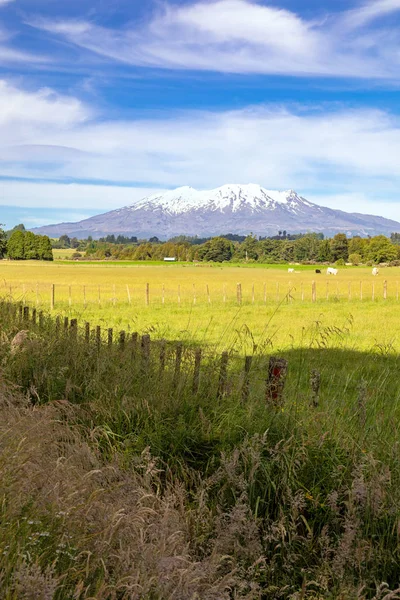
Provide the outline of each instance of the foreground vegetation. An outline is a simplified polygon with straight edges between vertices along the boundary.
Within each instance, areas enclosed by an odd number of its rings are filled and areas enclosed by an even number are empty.
[[[265,348],[254,348],[248,397],[243,401],[243,355],[231,352],[224,394],[218,394],[220,358],[204,351],[198,389],[193,392],[193,350],[189,343],[184,346],[181,371],[176,380],[175,344],[167,344],[165,369],[160,376],[160,344],[152,344],[149,361],[144,362],[140,346],[126,338],[124,348],[118,343],[97,345],[94,331],[90,342],[47,317],[39,325],[23,319],[7,302],[0,305],[2,384],[0,395],[0,493],[2,497],[0,527],[0,596],[9,599],[192,599],[373,599],[398,598],[400,578],[400,451],[397,428],[399,418],[398,355],[389,347],[375,348],[375,352],[362,353],[352,350],[351,325],[318,327],[307,347],[279,351],[290,362],[284,400],[276,406],[265,401],[265,382],[268,358]],[[319,398],[310,396],[310,370],[319,370],[322,384]],[[22,328],[29,334],[13,339]]]

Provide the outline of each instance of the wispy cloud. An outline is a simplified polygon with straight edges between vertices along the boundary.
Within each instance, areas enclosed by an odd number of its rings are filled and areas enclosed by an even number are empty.
[[[400,9],[400,0],[373,0],[351,10],[317,20],[307,20],[290,11],[246,0],[199,0],[193,3],[182,5],[164,4],[146,24],[133,25],[124,29],[103,28],[94,22],[37,19],[30,22],[33,26],[64,37],[77,46],[112,60],[132,65],[173,69],[188,69],[238,73],[253,73],[328,76],[374,77],[397,78],[400,64],[398,38],[395,24],[391,29],[393,35],[388,34],[388,28],[381,30],[379,26],[367,27],[371,22]],[[382,34],[385,33],[386,43],[382,45]]]
[[[91,208],[108,209],[133,202],[150,189],[190,185],[204,189],[230,182],[257,182],[269,188],[285,189],[292,187],[301,192],[323,190],[320,195],[343,195],[354,191],[374,201],[369,212],[381,212],[376,198],[392,200],[400,186],[400,119],[382,111],[374,110],[318,109],[299,112],[292,106],[269,105],[244,109],[214,112],[204,111],[186,111],[168,115],[127,121],[98,119],[99,115],[76,98],[57,95],[50,90],[26,91],[4,82],[0,86],[0,176],[8,178],[29,178],[38,183],[0,182],[0,200],[4,205],[13,202],[26,206],[50,206],[52,202],[79,211]],[[63,183],[75,181],[72,185],[64,186],[65,194],[54,184],[46,184],[50,193],[44,194],[43,180]],[[117,186],[133,184],[136,189]],[[82,184],[104,183],[100,186]]]

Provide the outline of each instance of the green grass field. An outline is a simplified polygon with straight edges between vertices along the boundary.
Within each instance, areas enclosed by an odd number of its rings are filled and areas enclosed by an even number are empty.
[[[0,265],[0,294],[50,310],[53,284],[55,285],[55,314],[64,314],[92,324],[150,334],[156,338],[176,339],[249,352],[254,346],[278,349],[306,347],[315,342],[316,331],[331,326],[346,332],[337,336],[337,344],[354,349],[366,350],[397,347],[400,268],[382,269],[378,277],[372,277],[370,268],[341,267],[338,276],[316,275],[313,267],[294,266],[296,273],[287,273],[287,266],[251,265],[240,266],[128,263],[72,263],[63,261],[49,264],[31,262],[21,263],[2,261]],[[237,299],[237,283],[242,288],[242,301],[240,306]],[[316,301],[312,302],[312,281],[316,286]],[[386,280],[386,301],[383,295]]]

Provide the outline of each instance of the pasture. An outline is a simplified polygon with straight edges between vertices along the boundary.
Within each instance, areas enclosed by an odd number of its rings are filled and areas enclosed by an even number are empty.
[[[371,268],[341,267],[337,276],[326,276],[326,267],[319,276],[313,267],[294,266],[295,272],[290,274],[285,265],[212,265],[125,263],[89,263],[60,261],[52,264],[2,261],[0,265],[0,296],[49,310],[54,314],[66,315],[96,325],[150,334],[155,338],[165,338],[211,345],[221,350],[235,348],[239,353],[248,352],[255,348],[299,348],[317,344],[321,330],[328,327],[336,328],[331,337],[331,343],[361,350],[397,349],[400,268],[381,269],[377,277],[371,276]]]

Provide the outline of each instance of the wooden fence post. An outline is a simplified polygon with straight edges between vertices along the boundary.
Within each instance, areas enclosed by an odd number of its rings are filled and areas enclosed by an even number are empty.
[[[280,405],[283,401],[283,392],[287,373],[288,363],[287,359],[271,357],[269,362],[268,375],[266,390],[266,401],[275,405]]]
[[[127,291],[128,301],[129,305],[131,305],[131,298],[129,286],[127,283],[126,287]]]
[[[28,323],[29,321],[29,306],[24,306],[23,309],[23,319],[25,323]]]
[[[159,377],[160,383],[163,379],[165,370],[166,358],[166,340],[161,338],[160,342],[160,346],[159,365]]]
[[[133,332],[131,336],[131,341],[130,343],[133,355],[136,355],[137,351],[138,341],[138,334],[137,332]]]
[[[179,382],[181,367],[183,349],[183,345],[181,342],[177,344],[176,349],[175,366],[173,380],[173,385],[175,389],[178,386]]]
[[[208,304],[211,304],[211,301],[209,289],[209,285],[207,283],[206,288],[207,296],[208,300]]]
[[[125,331],[121,330],[119,334],[119,347],[120,351],[123,351],[125,347],[126,338],[126,334]]]
[[[146,285],[146,306],[149,306],[150,300],[150,287],[148,282]]]
[[[71,319],[70,324],[70,330],[71,336],[75,341],[77,337],[78,328],[78,324],[77,319]]]
[[[315,303],[316,301],[317,296],[316,295],[316,282],[314,281],[312,281],[312,302]]]
[[[61,324],[61,320],[59,315],[56,316],[55,325],[56,337],[58,337],[60,336]],[[39,316],[39,323],[40,321],[40,314]]]
[[[242,388],[242,401],[244,402],[248,400],[250,389],[250,371],[252,363],[252,356],[245,356],[244,376]]]
[[[86,286],[83,286],[83,292],[84,308],[88,307],[87,306],[86,297]]]
[[[141,340],[142,362],[142,368],[143,372],[147,372],[149,368],[150,364],[150,334],[146,334],[142,336]]]
[[[314,368],[311,372],[310,376],[311,396],[311,401],[314,407],[317,407],[319,404],[319,396],[321,377],[319,371],[315,370]]]
[[[33,325],[36,325],[37,317],[37,310],[38,309],[34,308],[32,310],[32,321]]]
[[[221,356],[220,369],[219,377],[217,394],[217,398],[221,398],[225,393],[226,389],[227,375],[227,368],[229,355],[227,351],[224,351]]]
[[[69,323],[69,319],[68,317],[64,317],[64,331],[67,331],[68,329]]]
[[[238,305],[241,305],[242,303],[242,290],[241,283],[237,283],[237,301]]]
[[[51,310],[54,310],[55,304],[55,284],[53,283],[51,287],[51,293],[50,306]]]
[[[194,371],[193,375],[193,379],[192,390],[193,394],[197,394],[199,389],[200,377],[200,370],[202,353],[201,349],[196,349],[195,354]]]
[[[384,280],[383,285],[383,299],[386,300],[387,298],[387,280]]]
[[[100,326],[96,326],[96,331],[95,335],[96,339],[96,347],[99,352],[101,345],[101,328]]]
[[[111,347],[113,344],[113,328],[108,328],[107,337],[107,341],[108,347]]]
[[[89,322],[85,322],[85,342],[88,343],[90,342],[90,324]]]

